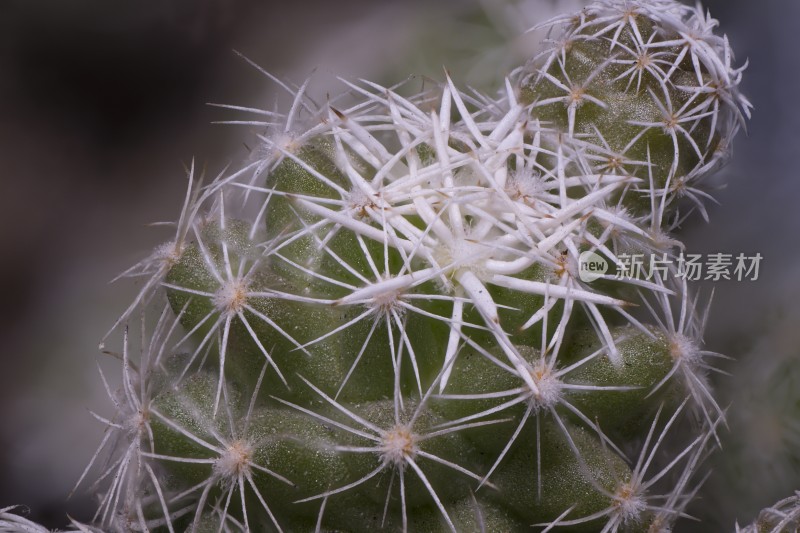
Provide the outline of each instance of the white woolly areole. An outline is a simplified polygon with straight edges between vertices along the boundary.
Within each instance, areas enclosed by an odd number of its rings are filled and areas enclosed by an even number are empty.
[[[453,264],[454,271],[467,270],[472,271],[479,279],[483,279],[489,275],[484,262],[491,257],[492,251],[486,244],[479,242],[474,242],[464,239],[460,239],[455,241],[450,245],[443,244],[433,250],[433,254],[435,261],[443,268]]]
[[[537,410],[554,406],[560,401],[561,397],[562,382],[558,378],[554,376],[551,370],[543,360],[542,360],[530,369],[530,375],[534,384],[536,385],[537,390],[530,389],[529,403]]]
[[[633,521],[638,521],[647,507],[646,503],[639,492],[628,482],[620,485],[614,495],[614,500],[613,505],[624,522]]]
[[[688,365],[690,368],[694,368],[702,362],[702,358],[701,351],[695,341],[679,333],[676,333],[669,336],[669,351],[671,356],[676,363]]]
[[[184,251],[183,245],[175,241],[170,241],[161,244],[153,250],[152,258],[156,261],[164,263],[170,267],[179,261]]]
[[[541,179],[541,177],[529,171],[520,171],[512,174],[505,187],[505,191],[511,199],[524,202],[528,204],[533,204],[547,190]]]
[[[247,300],[247,285],[242,279],[233,279],[225,282],[214,295],[212,301],[216,308],[222,312],[233,315],[241,312]]]
[[[374,296],[368,306],[377,314],[388,317],[393,314],[402,315],[405,313],[405,308],[400,303],[403,292],[400,290],[387,290],[387,291],[379,293]]]
[[[407,459],[412,458],[416,455],[418,449],[416,443],[417,439],[417,435],[413,433],[410,427],[405,425],[400,424],[385,433],[380,449],[380,456],[382,461],[386,464],[392,464],[399,467],[404,466]]]
[[[347,199],[347,204],[353,215],[358,219],[370,219],[369,210],[374,210],[376,207],[376,202],[372,197],[361,190],[357,189],[353,189]]]
[[[125,420],[124,427],[131,435],[141,435],[145,432],[147,427],[150,423],[150,411],[143,409],[139,409]]]
[[[230,444],[219,458],[213,465],[213,471],[215,475],[223,480],[229,482],[237,479],[241,475],[248,475],[251,469],[250,462],[253,451],[252,446],[246,442],[238,440]]]

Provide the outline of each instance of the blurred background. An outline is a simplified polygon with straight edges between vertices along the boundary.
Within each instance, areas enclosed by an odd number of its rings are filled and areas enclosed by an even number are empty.
[[[2,286],[0,333],[0,507],[25,503],[33,518],[52,528],[65,525],[66,512],[77,519],[90,519],[92,506],[84,487],[66,498],[101,439],[103,426],[91,417],[89,409],[108,417],[112,411],[96,367],[110,363],[97,351],[99,341],[138,290],[134,282],[107,283],[169,237],[169,230],[147,224],[176,218],[185,185],[184,167],[193,160],[212,175],[246,155],[248,130],[209,123],[232,118],[226,111],[204,105],[209,102],[271,107],[276,87],[233,53],[235,49],[276,75],[299,83],[314,70],[313,93],[323,96],[344,90],[335,75],[393,84],[412,74],[441,81],[444,64],[458,85],[493,91],[505,72],[531,55],[544,35],[523,30],[558,13],[581,8],[581,0],[441,0],[434,5],[422,1],[316,0],[277,3],[259,0],[0,0],[0,282]],[[737,359],[724,367],[733,375],[718,380],[723,405],[729,405],[730,428],[694,512],[708,520],[702,530],[732,530],[734,522],[749,523],[759,509],[800,488],[800,184],[795,159],[800,150],[800,57],[796,46],[800,4],[794,0],[713,0],[705,3],[731,40],[739,63],[749,59],[743,89],[756,107],[748,135],[737,138],[734,161],[723,170],[728,187],[715,194],[720,203],[710,207],[711,224],[693,216],[681,231],[689,252],[762,253],[759,281],[718,283],[701,289],[713,297],[706,347]]]

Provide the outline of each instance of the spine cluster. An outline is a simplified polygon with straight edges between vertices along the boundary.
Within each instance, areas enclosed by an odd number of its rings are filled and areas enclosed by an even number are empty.
[[[511,74],[495,96],[459,89],[451,79],[426,91],[344,81],[350,92],[321,106],[301,87],[280,84],[294,99],[288,113],[224,105],[246,116],[243,122],[260,130],[259,147],[246,165],[201,187],[192,168],[175,238],[125,274],[142,278],[139,295],[112,329],[124,329],[121,390],[108,392],[118,412],[113,418],[98,417],[109,429],[87,471],[100,470],[98,527],[122,531],[541,531],[667,531],[683,515],[703,477],[696,474],[724,419],[707,379],[719,355],[702,348],[703,313],[672,262],[683,246],[671,232],[694,209],[704,212],[706,177],[723,161],[750,105],[737,91],[742,69],[734,69],[727,40],[712,33],[717,21],[674,1],[602,0],[576,14],[553,20],[548,49]],[[671,266],[642,275],[614,275],[622,254],[652,256]],[[587,281],[581,270],[587,253],[611,266]]]

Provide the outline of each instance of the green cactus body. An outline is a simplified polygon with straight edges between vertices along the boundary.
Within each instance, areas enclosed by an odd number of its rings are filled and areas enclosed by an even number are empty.
[[[748,106],[736,90],[740,73],[730,68],[727,43],[710,33],[713,22],[672,1],[642,2],[607,0],[551,24],[566,25],[561,39],[529,67],[513,72],[497,98],[467,96],[448,77],[439,94],[403,94],[371,84],[351,85],[357,103],[319,108],[299,89],[284,133],[265,136],[260,160],[189,195],[170,260],[143,264],[166,293],[164,308],[138,363],[130,363],[126,336],[124,413],[128,446],[117,464],[119,478],[103,497],[99,523],[114,527],[123,520],[158,531],[525,531],[559,527],[589,531],[666,531],[682,514],[695,486],[694,473],[713,441],[722,414],[705,379],[708,353],[700,349],[701,321],[674,269],[648,276],[583,278],[582,253],[591,252],[613,265],[632,249],[674,256],[678,244],[669,237],[682,195],[691,196],[728,144]],[[155,295],[144,292],[123,318]]]

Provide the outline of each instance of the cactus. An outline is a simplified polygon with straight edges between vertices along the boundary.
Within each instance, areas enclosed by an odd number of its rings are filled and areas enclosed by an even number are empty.
[[[256,115],[242,122],[264,128],[250,161],[202,186],[192,166],[175,238],[123,275],[144,278],[139,294],[111,329],[122,330],[122,389],[114,392],[100,373],[117,416],[99,419],[108,431],[78,483],[97,471],[99,498],[96,527],[116,531],[520,531],[565,528],[571,531],[668,531],[682,515],[702,480],[700,464],[714,446],[723,415],[707,379],[718,355],[702,347],[703,312],[673,263],[682,245],[672,233],[692,209],[706,217],[704,181],[725,158],[750,106],[738,91],[742,69],[734,69],[727,39],[714,35],[715,20],[673,1],[602,0],[573,15],[552,20],[550,47],[511,74],[495,96],[459,90],[450,76],[436,88],[415,92],[412,81],[390,89],[370,82],[347,82],[349,93],[319,106],[308,94],[308,82],[298,87],[281,83],[294,100],[287,114],[231,105],[230,111]],[[663,268],[622,276],[623,258],[639,252],[658,259]],[[611,267],[586,278],[586,254]]]
[[[743,528],[736,526],[736,533],[780,533],[786,531],[796,531],[800,525],[800,491],[795,491],[794,495],[783,499],[777,502],[773,505],[762,510],[754,522]]]

